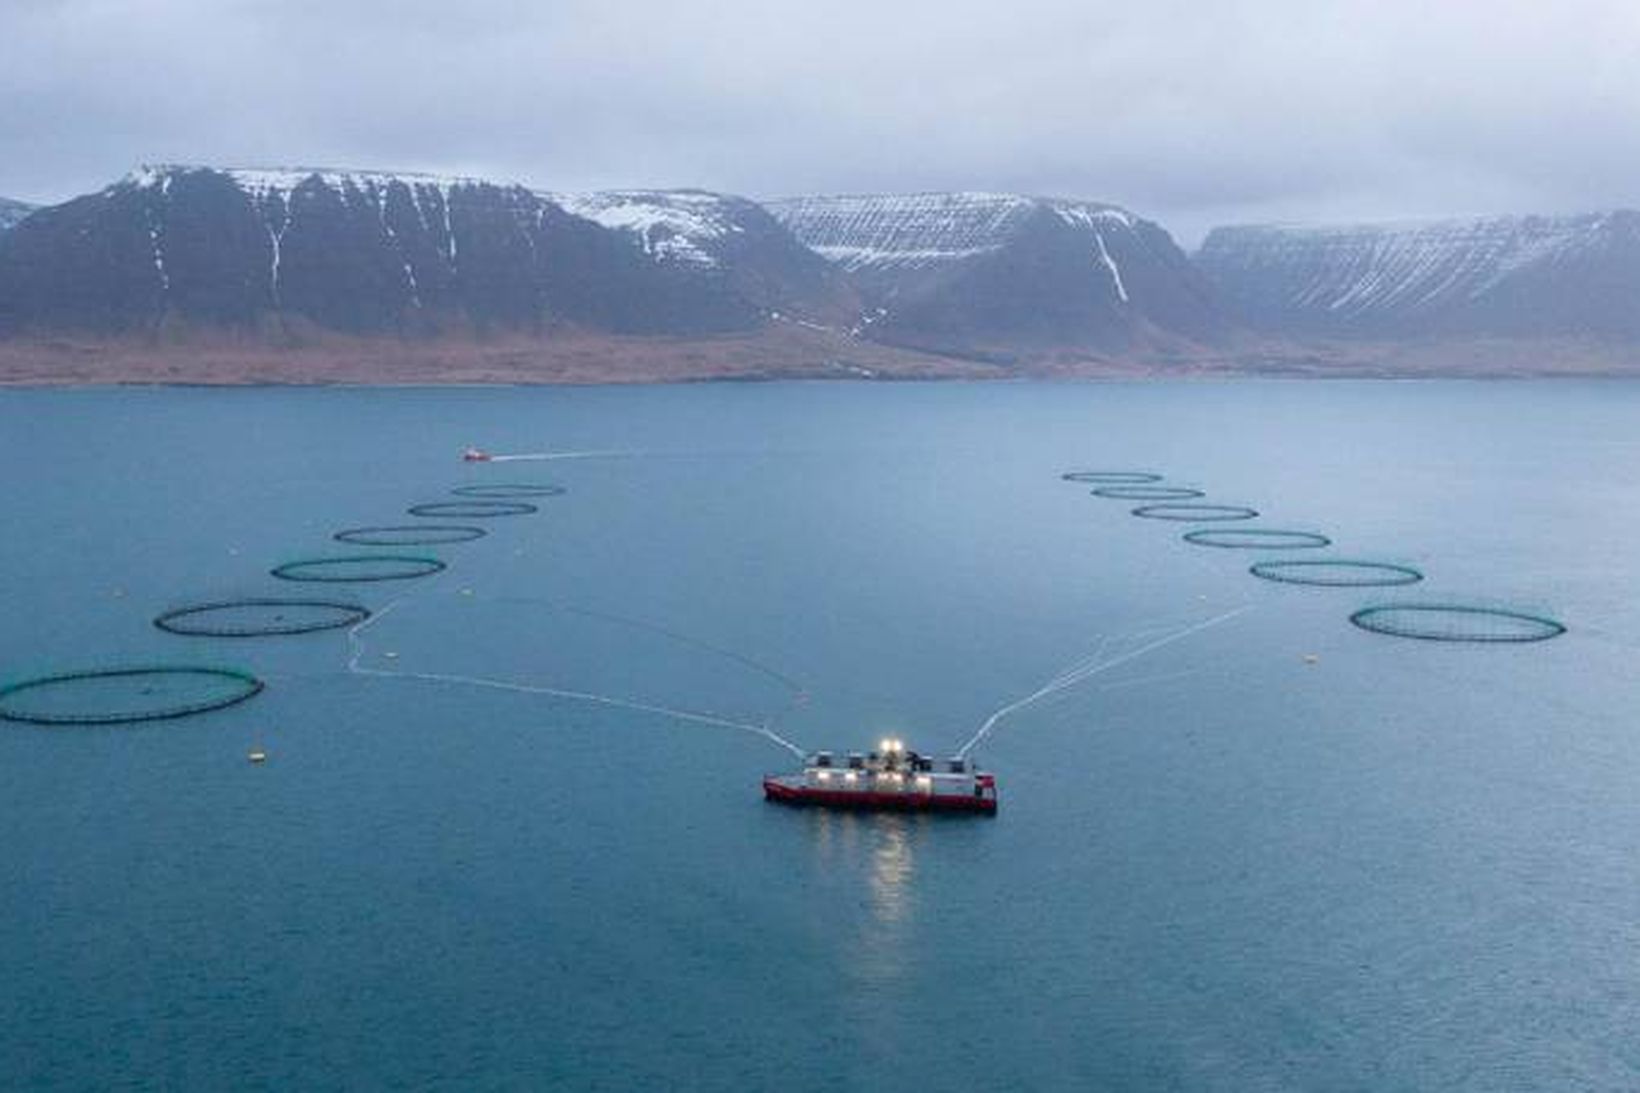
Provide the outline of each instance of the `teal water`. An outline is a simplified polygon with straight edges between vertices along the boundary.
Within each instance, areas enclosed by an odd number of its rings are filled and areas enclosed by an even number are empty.
[[[264,695],[215,715],[123,728],[0,727],[0,1086],[33,1089],[695,1089],[959,1087],[1149,1090],[1620,1090],[1640,1085],[1640,459],[1640,384],[1236,383],[1110,385],[782,385],[560,390],[112,390],[0,392],[0,676],[148,660],[242,664],[269,682]],[[634,708],[641,705],[775,729],[804,747],[858,748],[891,733],[932,752],[955,749],[992,713],[1093,654],[1119,663],[1000,721],[976,754],[999,775],[1003,808],[995,821],[832,815],[766,806],[757,779],[792,756],[752,730]],[[1244,567],[1270,553],[1207,549],[1057,476],[1092,469],[1146,469],[1265,514],[1255,525],[1327,533],[1334,555],[1413,564],[1429,579],[1402,590],[1307,589],[1254,580]],[[413,522],[403,510],[467,483],[558,482],[538,514],[489,521],[485,539],[430,548],[450,569],[427,580],[355,587],[286,585],[265,575],[278,562],[336,552],[335,529]],[[357,636],[357,667],[344,632],[248,641],[167,636],[148,624],[159,611],[210,598],[314,592],[392,608]],[[1362,633],[1345,616],[1378,599],[1458,599],[1546,610],[1570,628],[1561,639],[1520,646],[1439,645]],[[469,442],[502,452],[619,452],[543,463],[463,466],[455,456]]]

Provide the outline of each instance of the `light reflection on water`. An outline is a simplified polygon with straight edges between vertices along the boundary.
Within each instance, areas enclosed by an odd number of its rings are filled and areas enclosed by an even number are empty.
[[[912,884],[915,875],[912,843],[909,833],[909,818],[901,815],[878,816],[875,828],[876,844],[872,852],[870,878],[873,911],[880,925],[910,923],[915,906]]]
[[[927,827],[928,817],[889,813],[865,814],[815,809],[812,817],[818,868],[838,878],[861,894],[859,904],[868,912],[857,921],[858,935],[847,949],[860,957],[848,963],[852,972],[865,981],[881,985],[902,979],[916,956],[915,933],[918,903],[916,855],[919,840]]]

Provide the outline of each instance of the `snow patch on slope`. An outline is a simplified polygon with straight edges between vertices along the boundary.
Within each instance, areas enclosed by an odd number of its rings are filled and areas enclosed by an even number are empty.
[[[1102,227],[1117,226],[1130,229],[1134,226],[1134,216],[1118,207],[1091,203],[1054,200],[1044,203],[1068,225],[1096,230]]]
[[[720,265],[718,248],[724,239],[745,230],[736,218],[732,204],[721,195],[699,191],[652,191],[632,190],[581,194],[543,193],[538,195],[563,207],[567,211],[633,237],[645,253],[657,261],[707,269]]]
[[[866,269],[923,269],[998,250],[1032,208],[1030,199],[1014,195],[981,193],[926,193],[905,195],[848,195],[792,198],[769,203],[769,209],[809,248],[851,272]]]
[[[847,271],[907,271],[928,269],[997,251],[1010,242],[1032,218],[1046,211],[1071,229],[1094,234],[1108,230],[1133,230],[1134,218],[1122,209],[1097,203],[983,192],[901,194],[897,195],[847,195],[793,198],[770,202],[768,207],[802,242]],[[1125,300],[1119,276],[1101,239],[1089,247],[1104,252],[1103,260]]]
[[[227,176],[244,192],[256,199],[285,195],[316,178],[324,188],[339,192],[349,188],[364,191],[388,188],[400,183],[414,189],[426,187],[446,193],[455,188],[497,184],[462,176],[443,176],[410,172],[388,172],[299,167],[254,168],[250,167],[215,167],[161,164],[141,166],[128,174],[119,185],[134,186],[140,188],[158,188],[175,175],[195,171],[206,171]]]
[[[5,232],[25,218],[36,208],[32,205],[5,198],[0,198],[0,233]]]
[[[1122,279],[1119,268],[1109,253],[1102,234],[1096,231],[1094,235],[1097,245],[1100,260],[1111,276],[1115,290],[1123,303],[1129,303],[1129,297]]]
[[[1217,229],[1203,245],[1201,263],[1227,286],[1252,281],[1267,285],[1274,305],[1299,313],[1326,314],[1346,322],[1406,312],[1418,313],[1460,302],[1479,300],[1516,274],[1534,267],[1562,262],[1598,244],[1610,225],[1613,213],[1557,217],[1509,216],[1469,219],[1319,227],[1271,225]]]

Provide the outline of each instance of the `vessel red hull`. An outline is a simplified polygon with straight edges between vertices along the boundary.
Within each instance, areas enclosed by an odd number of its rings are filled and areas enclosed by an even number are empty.
[[[766,799],[784,804],[872,810],[967,812],[995,815],[997,803],[995,798],[908,792],[883,793],[868,791],[826,790],[810,786],[794,786],[766,778],[763,783]]]

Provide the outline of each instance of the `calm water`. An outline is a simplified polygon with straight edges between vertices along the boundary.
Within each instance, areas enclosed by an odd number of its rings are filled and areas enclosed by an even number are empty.
[[[265,695],[220,714],[122,729],[0,727],[0,1079],[7,1088],[951,1088],[1271,1090],[1635,1089],[1640,1069],[1640,384],[699,385],[651,390],[0,391],[0,675],[150,660],[243,664],[270,682]],[[806,694],[777,727],[805,747],[860,748],[887,732],[940,752],[1077,660],[1167,642],[1003,721],[978,753],[1000,776],[1004,806],[995,821],[828,815],[766,806],[757,779],[791,757],[754,733],[609,705],[447,681],[349,674],[346,634],[236,642],[167,636],[148,625],[155,612],[204,599],[307,591],[266,577],[270,565],[335,549],[334,529],[406,522],[402,510],[466,482],[548,481],[570,490],[474,542],[432,548],[451,568],[430,580],[340,590],[391,612],[361,635],[363,668],[571,690],[757,724]],[[1415,564],[1430,580],[1391,598],[1460,598],[1548,609],[1572,629],[1537,646],[1446,646],[1363,634],[1344,617],[1382,595],[1273,585],[1245,575],[1257,552],[1200,549],[1057,476],[1075,468],[1150,469],[1267,513],[1260,526],[1324,531],[1342,554]],[[616,450],[619,456],[466,468],[453,457],[468,442],[505,452]]]

